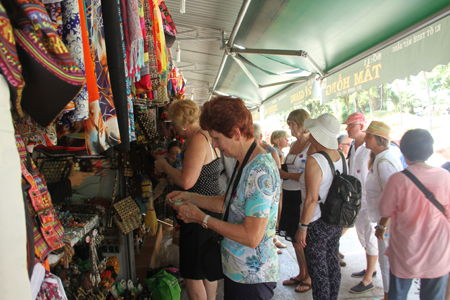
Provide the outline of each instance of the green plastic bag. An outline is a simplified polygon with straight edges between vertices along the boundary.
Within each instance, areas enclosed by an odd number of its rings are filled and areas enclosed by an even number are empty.
[[[179,285],[178,280],[172,275],[167,272],[163,269],[152,277],[145,280],[148,286],[152,292],[152,300],[180,300],[181,289]]]

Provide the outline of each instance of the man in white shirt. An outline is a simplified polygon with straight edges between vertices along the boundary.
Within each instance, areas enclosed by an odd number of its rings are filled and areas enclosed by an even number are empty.
[[[351,114],[343,124],[347,125],[346,129],[349,138],[354,140],[350,147],[348,158],[349,174],[359,179],[362,186],[362,201],[360,214],[355,224],[357,234],[361,244],[365,249],[366,253],[367,267],[364,271],[352,273],[352,277],[362,278],[361,282],[350,289],[350,293],[362,293],[374,289],[372,282],[372,277],[376,275],[376,266],[378,258],[378,252],[377,241],[375,235],[375,229],[376,223],[370,222],[367,210],[367,206],[365,188],[365,184],[368,172],[368,163],[370,156],[370,150],[366,148],[364,141],[365,133],[362,131],[365,129],[367,122],[364,114],[359,112]]]

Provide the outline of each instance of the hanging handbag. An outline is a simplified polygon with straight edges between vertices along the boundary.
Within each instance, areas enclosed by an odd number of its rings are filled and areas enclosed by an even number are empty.
[[[167,86],[161,84],[157,90],[157,97],[152,102],[156,104],[164,104],[169,102],[169,98],[167,88]]]
[[[138,127],[142,130],[144,135],[147,142],[152,143],[159,138],[159,136],[154,124],[154,120],[151,120],[149,116],[146,112],[136,112],[137,121],[139,126]]]
[[[114,214],[113,218],[114,222],[117,226],[122,234],[127,234],[135,229],[139,228],[141,225],[141,218],[139,205],[135,201],[130,195],[128,197],[113,204]]]
[[[223,278],[223,272],[217,272],[222,269],[221,242],[224,237],[214,232],[214,234],[207,240],[203,244],[200,251],[202,258],[200,262],[205,277],[210,281],[218,280]],[[230,182],[233,182],[233,187],[231,192],[229,194],[230,185],[228,185],[225,195],[224,203],[227,207],[223,219],[226,223],[227,222],[230,206],[236,192],[237,186],[240,180],[244,166],[246,165],[250,157],[256,146],[254,141],[244,158],[241,169],[238,162],[235,167]],[[233,180],[238,169],[239,170],[235,179]]]
[[[44,176],[45,180],[48,184],[56,183],[61,181],[65,179],[69,174],[73,160],[73,157],[38,157],[35,161],[40,173]]]

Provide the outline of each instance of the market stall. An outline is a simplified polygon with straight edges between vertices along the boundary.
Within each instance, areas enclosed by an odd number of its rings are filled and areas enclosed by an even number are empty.
[[[158,228],[158,218],[162,220],[171,216],[160,190],[157,197],[152,197],[162,176],[154,173],[153,164],[156,155],[166,154],[167,142],[177,137],[166,121],[165,112],[173,99],[182,98],[185,90],[184,76],[171,62],[170,48],[176,38],[177,30],[164,1],[92,1],[88,0],[36,1],[11,0],[0,3],[1,39],[0,59],[2,87],[2,135],[7,146],[2,149],[2,166],[10,170],[11,177],[2,181],[2,189],[12,191],[8,198],[12,205],[10,215],[2,219],[18,229],[11,241],[27,251],[16,256],[2,251],[1,269],[20,269],[14,278],[2,274],[2,296],[13,299],[42,299],[51,295],[61,299],[104,299],[128,293],[136,299],[146,296],[147,284],[136,282],[134,254],[144,236],[156,235]],[[19,293],[10,287],[18,283],[25,288]],[[74,175],[84,177],[75,184]]]

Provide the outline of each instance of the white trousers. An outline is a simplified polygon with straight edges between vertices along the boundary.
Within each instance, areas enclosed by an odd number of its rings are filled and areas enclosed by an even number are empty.
[[[387,293],[389,292],[390,269],[390,268],[388,255],[386,257],[385,252],[388,246],[389,238],[390,226],[388,226],[388,227],[385,234],[384,241],[382,241],[378,239],[378,242],[379,258],[378,258],[382,276],[383,286],[384,292]]]
[[[378,256],[378,244],[377,239],[375,236],[375,229],[376,223],[370,222],[367,210],[363,210],[365,211],[361,211],[355,224],[357,235],[361,244],[365,248],[367,255]]]

